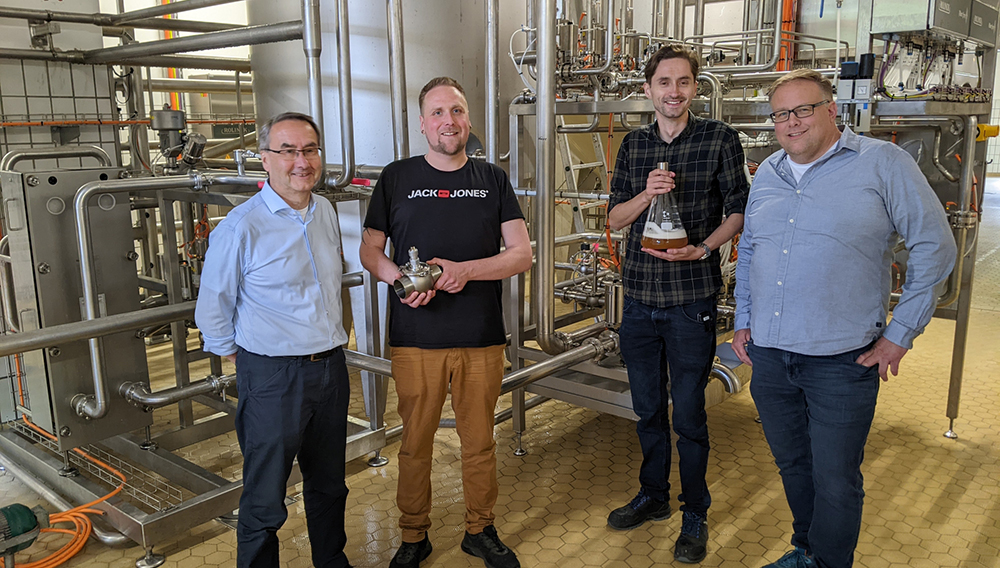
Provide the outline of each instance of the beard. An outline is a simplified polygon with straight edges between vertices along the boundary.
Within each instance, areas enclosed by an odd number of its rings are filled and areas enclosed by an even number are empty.
[[[439,138],[437,144],[430,145],[430,148],[436,153],[450,156],[454,156],[464,151],[468,139],[464,141],[458,139],[450,141]],[[447,147],[454,142],[454,147]]]

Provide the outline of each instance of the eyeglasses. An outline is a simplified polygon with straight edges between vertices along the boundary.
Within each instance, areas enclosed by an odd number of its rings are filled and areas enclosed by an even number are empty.
[[[261,150],[275,154],[281,159],[285,161],[293,161],[297,159],[300,154],[308,160],[316,159],[322,152],[322,148],[318,147],[311,147],[302,149],[292,148],[287,148],[278,150],[267,148]]]
[[[779,123],[787,121],[793,113],[798,118],[806,118],[813,115],[815,112],[816,107],[829,103],[829,100],[824,100],[814,104],[801,105],[790,110],[783,110],[771,113],[769,116],[774,123]]]

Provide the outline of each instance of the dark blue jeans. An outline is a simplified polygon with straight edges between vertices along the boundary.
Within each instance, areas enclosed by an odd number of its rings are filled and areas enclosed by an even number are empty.
[[[669,501],[670,495],[669,475],[671,464],[671,447],[669,407],[672,401],[673,430],[678,434],[677,448],[681,483],[681,510],[703,514],[707,512],[711,499],[706,480],[709,440],[705,407],[705,389],[715,356],[716,344],[715,324],[716,318],[715,296],[686,305],[667,308],[655,308],[626,297],[620,334],[621,354],[627,368],[634,411],[640,417],[636,427],[643,455],[639,476],[641,487],[654,499]]]
[[[834,356],[807,356],[782,350],[758,347],[750,343],[747,348],[753,363],[751,392],[759,412],[765,435],[780,471],[788,503],[793,514],[793,535],[790,543],[811,553],[822,568],[847,568],[851,566],[860,531],[864,493],[861,467],[867,438],[873,419],[879,386],[878,366],[868,368],[854,362],[869,346]]]
[[[344,550],[347,541],[344,525],[347,490],[345,479],[345,457],[347,414],[350,386],[343,349],[337,348],[331,356],[315,362],[303,357],[269,357],[253,354],[240,348],[237,353],[238,403],[235,431],[244,457],[243,474],[244,488],[241,496],[237,532],[237,567],[242,568],[277,568],[279,564],[279,543],[276,533],[288,516],[284,503],[287,483],[296,454],[303,478],[305,511],[314,567],[343,568],[349,565]]]

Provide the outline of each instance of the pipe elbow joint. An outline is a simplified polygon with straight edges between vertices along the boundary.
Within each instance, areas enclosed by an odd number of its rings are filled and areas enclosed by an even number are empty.
[[[566,351],[569,347],[570,343],[562,332],[554,332],[550,334],[540,334],[537,338],[537,342],[544,352],[550,355],[557,355]]]
[[[715,362],[710,373],[710,378],[714,378],[720,380],[723,384],[726,392],[731,395],[740,392],[743,387],[742,382],[732,369],[721,363]]]
[[[78,416],[87,420],[103,418],[107,413],[107,403],[99,404],[95,395],[87,395],[80,393],[71,398],[71,405]]]

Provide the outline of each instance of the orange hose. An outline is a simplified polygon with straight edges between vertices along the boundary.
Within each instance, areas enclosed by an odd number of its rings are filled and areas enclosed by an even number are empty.
[[[107,470],[120,479],[121,483],[117,488],[104,496],[89,503],[58,513],[50,515],[50,524],[73,523],[74,529],[49,528],[41,529],[42,533],[70,534],[70,540],[57,551],[38,561],[27,563],[16,563],[19,568],[56,568],[72,558],[84,549],[94,526],[87,514],[104,515],[103,511],[91,507],[105,501],[121,492],[127,479],[121,472],[102,461],[77,448],[73,448],[74,452],[91,462]],[[22,378],[23,372],[20,353],[14,355],[19,399],[22,407],[25,403]],[[51,440],[55,440],[54,436],[32,423],[26,416],[22,416],[23,422],[37,433]],[[0,558],[0,567],[6,567],[5,562]]]

